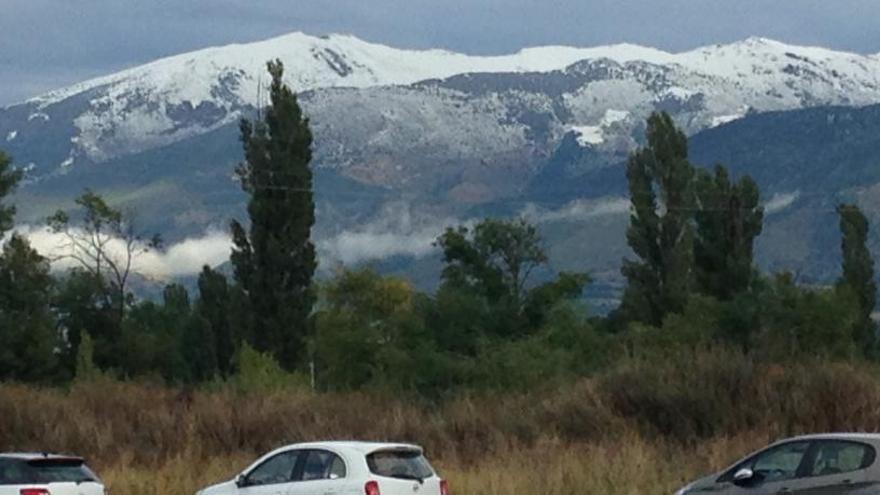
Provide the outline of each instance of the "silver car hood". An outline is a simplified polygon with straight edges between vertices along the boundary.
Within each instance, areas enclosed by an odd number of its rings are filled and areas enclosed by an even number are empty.
[[[724,486],[715,482],[720,474],[714,474],[699,479],[686,486],[680,493],[686,494],[711,493],[719,490]]]

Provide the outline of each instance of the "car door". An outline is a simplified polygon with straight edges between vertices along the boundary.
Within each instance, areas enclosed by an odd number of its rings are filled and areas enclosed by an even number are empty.
[[[349,488],[357,486],[347,477],[348,471],[345,461],[336,453],[321,449],[313,449],[303,452],[302,462],[300,462],[294,475],[294,481],[290,486],[290,490],[286,493],[290,495],[342,495],[353,492]]]
[[[239,484],[237,494],[242,495],[288,495],[294,482],[294,473],[301,462],[303,451],[295,450],[289,450],[275,455],[264,461],[245,475]]]
[[[806,477],[804,478],[805,486],[799,493],[806,495],[835,495],[859,492],[867,486],[867,468],[872,465],[876,457],[876,453],[873,447],[860,442],[837,440],[822,440],[814,442],[811,448],[807,463]]]
[[[717,492],[726,495],[757,495],[798,494],[803,485],[803,473],[805,462],[811,443],[807,441],[793,441],[771,447],[753,456],[727,472],[718,481]],[[741,482],[734,482],[734,474],[743,469],[750,469],[754,474],[754,478]]]

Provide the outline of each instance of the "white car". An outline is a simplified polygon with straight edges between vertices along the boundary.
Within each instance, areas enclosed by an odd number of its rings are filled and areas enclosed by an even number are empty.
[[[0,453],[0,495],[105,495],[105,487],[95,473],[87,466],[82,458],[38,453]]]
[[[421,447],[408,444],[356,442],[319,442],[289,445],[269,453],[259,459],[232,480],[203,489],[197,495],[449,495],[448,483],[438,476],[425,458]]]

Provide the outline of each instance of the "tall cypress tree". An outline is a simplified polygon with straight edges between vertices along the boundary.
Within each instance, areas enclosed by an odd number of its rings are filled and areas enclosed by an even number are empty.
[[[21,171],[13,168],[11,159],[2,151],[0,151],[0,200],[6,198],[16,187],[22,176]],[[13,221],[16,209],[13,205],[7,205],[0,202],[0,237],[7,232],[13,227]]]
[[[231,259],[237,281],[246,294],[249,305],[250,334],[256,349],[272,353],[288,370],[298,365],[303,354],[304,340],[310,330],[310,315],[315,298],[311,281],[317,264],[314,246],[310,240],[311,230],[315,220],[310,163],[312,138],[308,120],[303,114],[293,91],[282,82],[283,66],[280,61],[268,62],[268,70],[272,78],[270,93],[271,104],[261,121],[241,121],[241,135],[246,159],[236,170],[243,189],[250,197],[247,210],[250,218],[249,231],[236,221],[231,222],[234,247]]]
[[[231,310],[231,296],[226,277],[206,265],[198,277],[199,297],[197,308],[198,313],[208,322],[216,351],[218,368],[221,374],[226,376],[232,373],[233,361],[237,343],[233,335],[232,324],[230,320]]]
[[[749,288],[757,273],[753,265],[754,251],[754,240],[762,232],[763,214],[758,186],[751,177],[745,176],[737,182],[732,182],[725,167],[717,165],[713,173],[702,169],[697,173],[696,188],[697,203],[696,218],[697,233],[694,249],[697,283],[701,292],[725,301]]]
[[[692,287],[693,271],[693,218],[694,198],[692,185],[694,170],[688,159],[687,139],[666,113],[655,113],[647,121],[647,146],[639,150],[630,157],[626,170],[632,204],[631,222],[627,232],[628,242],[639,261],[624,259],[622,271],[628,282],[618,315],[624,319],[638,321],[659,326],[667,313],[682,311]]]
[[[867,245],[869,225],[866,217],[856,205],[850,204],[842,204],[837,207],[840,223],[842,238],[841,244],[843,259],[842,263],[843,273],[838,285],[848,288],[856,298],[860,307],[859,323],[855,330],[854,339],[866,353],[872,351],[876,341],[876,326],[870,317],[876,303],[877,287],[874,276],[874,261]]]

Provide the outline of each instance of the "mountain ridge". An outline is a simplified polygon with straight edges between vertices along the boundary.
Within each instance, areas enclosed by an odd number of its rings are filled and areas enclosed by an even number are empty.
[[[678,73],[678,81],[672,81],[667,97],[688,101],[716,86],[709,124],[733,120],[753,108],[762,111],[828,104],[861,105],[880,102],[880,57],[785,44],[764,38],[752,38],[728,44],[717,44],[677,53],[631,44],[608,45],[589,48],[554,46],[525,48],[512,55],[474,56],[443,50],[404,50],[364,41],[349,35],[312,36],[294,33],[258,42],[212,47],[169,57],[64,88],[0,109],[0,135],[11,146],[46,127],[58,127],[51,121],[63,118],[64,134],[66,153],[53,153],[51,163],[27,159],[45,174],[48,167],[63,169],[82,161],[98,163],[132,152],[138,152],[206,132],[235,121],[263,103],[264,63],[278,57],[287,64],[287,82],[298,92],[351,88],[409,87],[424,81],[443,81],[469,74],[523,75],[571,71],[587,62],[609,61],[627,71],[636,66],[645,67],[646,78],[664,71]],[[593,125],[581,121],[579,127]]]

